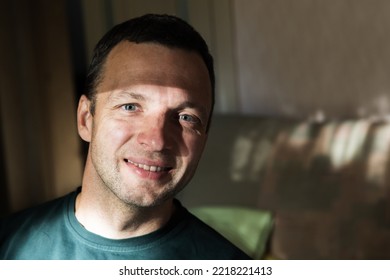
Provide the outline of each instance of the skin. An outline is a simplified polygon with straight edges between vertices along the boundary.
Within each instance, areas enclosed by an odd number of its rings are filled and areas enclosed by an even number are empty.
[[[194,174],[205,145],[207,137],[206,129],[211,109],[211,85],[206,66],[200,56],[194,52],[164,46],[152,43],[140,43],[122,42],[113,48],[108,56],[103,69],[103,78],[97,88],[95,114],[90,111],[91,102],[85,95],[80,98],[78,110],[78,131],[82,139],[90,143],[82,184],[82,191],[76,199],[76,218],[88,230],[104,237],[116,239],[132,237],[149,233],[162,227],[169,219],[174,211],[173,198],[190,180]]]

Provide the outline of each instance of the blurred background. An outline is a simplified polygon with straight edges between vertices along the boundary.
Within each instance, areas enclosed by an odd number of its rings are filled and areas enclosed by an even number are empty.
[[[0,214],[3,215],[67,193],[80,185],[83,166],[84,146],[78,136],[76,128],[76,108],[93,47],[104,33],[114,25],[129,18],[147,13],[165,13],[174,14],[188,21],[204,36],[214,56],[217,81],[215,114],[286,118],[296,120],[324,121],[328,120],[373,117],[386,118],[390,112],[390,0],[340,0],[334,1],[312,0],[109,0],[0,0],[0,91],[1,95],[0,118]]]

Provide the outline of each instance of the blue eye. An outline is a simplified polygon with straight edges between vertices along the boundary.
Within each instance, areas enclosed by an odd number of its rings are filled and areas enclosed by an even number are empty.
[[[184,114],[179,116],[179,120],[191,123],[197,123],[199,122],[198,118],[195,117],[190,115]]]
[[[137,106],[133,104],[127,104],[122,106],[125,111],[135,111],[137,110]]]

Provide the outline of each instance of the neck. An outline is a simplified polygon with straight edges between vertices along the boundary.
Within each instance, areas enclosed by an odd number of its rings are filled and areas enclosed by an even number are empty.
[[[173,199],[168,200],[162,204],[154,207],[142,208],[121,204],[117,202],[107,202],[107,196],[99,196],[106,198],[103,200],[99,199],[92,192],[91,197],[87,189],[83,189],[76,198],[75,213],[77,220],[89,231],[106,238],[115,239],[121,239],[139,236],[147,234],[157,230],[164,226],[170,219],[174,211]]]

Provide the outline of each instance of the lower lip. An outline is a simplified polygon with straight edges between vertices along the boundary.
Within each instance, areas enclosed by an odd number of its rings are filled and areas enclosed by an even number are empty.
[[[168,175],[169,171],[165,171],[155,172],[145,170],[142,168],[140,168],[128,162],[125,162],[126,165],[135,173],[140,177],[145,179],[156,180],[161,180],[164,176]]]

